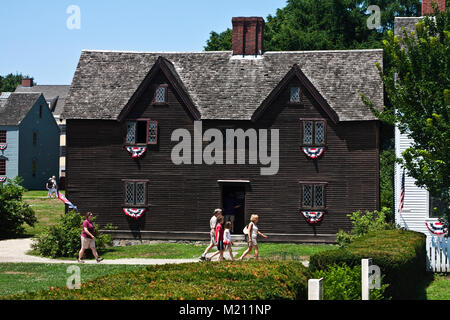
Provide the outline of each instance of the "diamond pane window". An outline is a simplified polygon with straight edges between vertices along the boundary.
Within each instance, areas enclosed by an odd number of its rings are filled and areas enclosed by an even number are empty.
[[[134,183],[126,183],[125,188],[125,203],[128,204],[134,204],[134,194],[135,190],[134,185],[135,187]]]
[[[302,184],[302,207],[309,209],[325,209],[325,184]]]
[[[298,87],[294,87],[290,88],[290,102],[300,102],[300,88]]]
[[[313,140],[313,122],[311,121],[304,121],[304,125],[303,136],[303,143],[308,145],[312,144]]]
[[[154,121],[150,121],[149,124],[148,143],[149,144],[157,144],[158,136],[158,122]]]
[[[314,188],[315,189],[314,196],[314,206],[317,207],[323,207],[324,200],[323,193],[323,186],[321,185],[315,185]]]
[[[0,175],[6,175],[6,160],[4,159],[0,159]]]
[[[147,181],[125,181],[124,198],[125,205],[132,206],[143,206],[147,205]]]
[[[8,142],[6,140],[7,135],[6,130],[0,130],[0,143],[4,143]]]
[[[320,145],[324,143],[324,122],[322,121],[316,121],[315,124],[315,143],[318,145]]]
[[[159,103],[163,103],[166,102],[166,87],[162,86],[161,86],[156,89],[155,100],[155,102]]]
[[[145,204],[145,184],[143,183],[136,183],[136,204],[142,205]]]
[[[312,204],[313,190],[311,185],[304,185],[303,188],[303,206],[306,207],[312,207]]]
[[[136,129],[136,122],[127,122],[127,128],[126,143],[135,143]]]

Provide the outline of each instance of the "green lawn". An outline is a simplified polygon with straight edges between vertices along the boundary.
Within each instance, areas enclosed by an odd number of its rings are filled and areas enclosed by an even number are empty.
[[[427,286],[426,291],[426,299],[429,300],[450,300],[450,275],[441,275],[437,274],[432,277],[432,279],[431,283]]]
[[[70,264],[47,264],[25,263],[4,263],[0,265],[0,296],[24,293],[42,290],[47,290],[51,287],[65,287],[67,279],[71,274],[66,272]],[[81,282],[83,283],[96,278],[128,271],[135,271],[143,268],[143,266],[121,265],[106,265],[74,264],[80,267]]]
[[[33,209],[35,212],[37,220],[37,223],[32,227],[25,225],[25,236],[29,237],[33,237],[42,232],[45,227],[55,224],[59,216],[64,213],[64,203],[60,200],[58,198],[54,199],[47,199],[47,191],[28,191],[24,193],[23,198]]]

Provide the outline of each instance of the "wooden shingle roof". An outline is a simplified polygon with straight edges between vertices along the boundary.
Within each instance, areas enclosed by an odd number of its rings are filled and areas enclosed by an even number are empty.
[[[0,103],[0,125],[4,125],[17,126],[26,116],[41,95],[41,93],[12,93],[7,100]]]
[[[382,64],[382,50],[303,51],[283,52],[265,52],[263,56],[251,59],[234,57],[230,51],[210,52],[175,53],[122,52],[114,51],[85,51],[81,55],[65,104],[63,117],[69,119],[117,119],[122,111],[160,57],[169,62],[168,67],[200,114],[200,119],[250,120],[254,113],[295,65],[299,68],[337,115],[339,121],[356,121],[376,119],[371,112],[362,102],[360,92],[369,97],[380,110],[383,105],[383,85],[374,63]]]

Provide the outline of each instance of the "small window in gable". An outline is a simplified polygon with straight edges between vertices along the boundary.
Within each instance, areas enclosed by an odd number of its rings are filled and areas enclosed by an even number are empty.
[[[167,103],[168,90],[168,86],[166,85],[159,85],[156,89],[154,99],[154,103],[160,104],[164,104]]]
[[[325,209],[325,184],[321,183],[321,184],[306,183],[302,184],[301,191],[302,192],[301,197],[301,205],[302,209]]]
[[[290,90],[290,103],[299,103],[300,101],[300,88],[298,87],[291,87]]]
[[[127,129],[125,143],[134,145],[135,144],[157,144],[158,138],[158,122],[146,119],[142,120],[130,121],[127,122]]]
[[[325,120],[312,120],[306,119],[308,120],[302,120],[303,136],[302,141],[304,146],[324,146],[326,143],[326,124]]]

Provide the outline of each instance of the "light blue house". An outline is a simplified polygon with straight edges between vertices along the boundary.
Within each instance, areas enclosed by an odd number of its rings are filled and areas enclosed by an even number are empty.
[[[44,189],[47,179],[53,175],[58,176],[59,162],[59,128],[52,114],[44,97],[41,93],[3,93],[0,98],[0,181],[14,178],[18,176],[22,177],[24,181],[23,186],[29,190]]]

